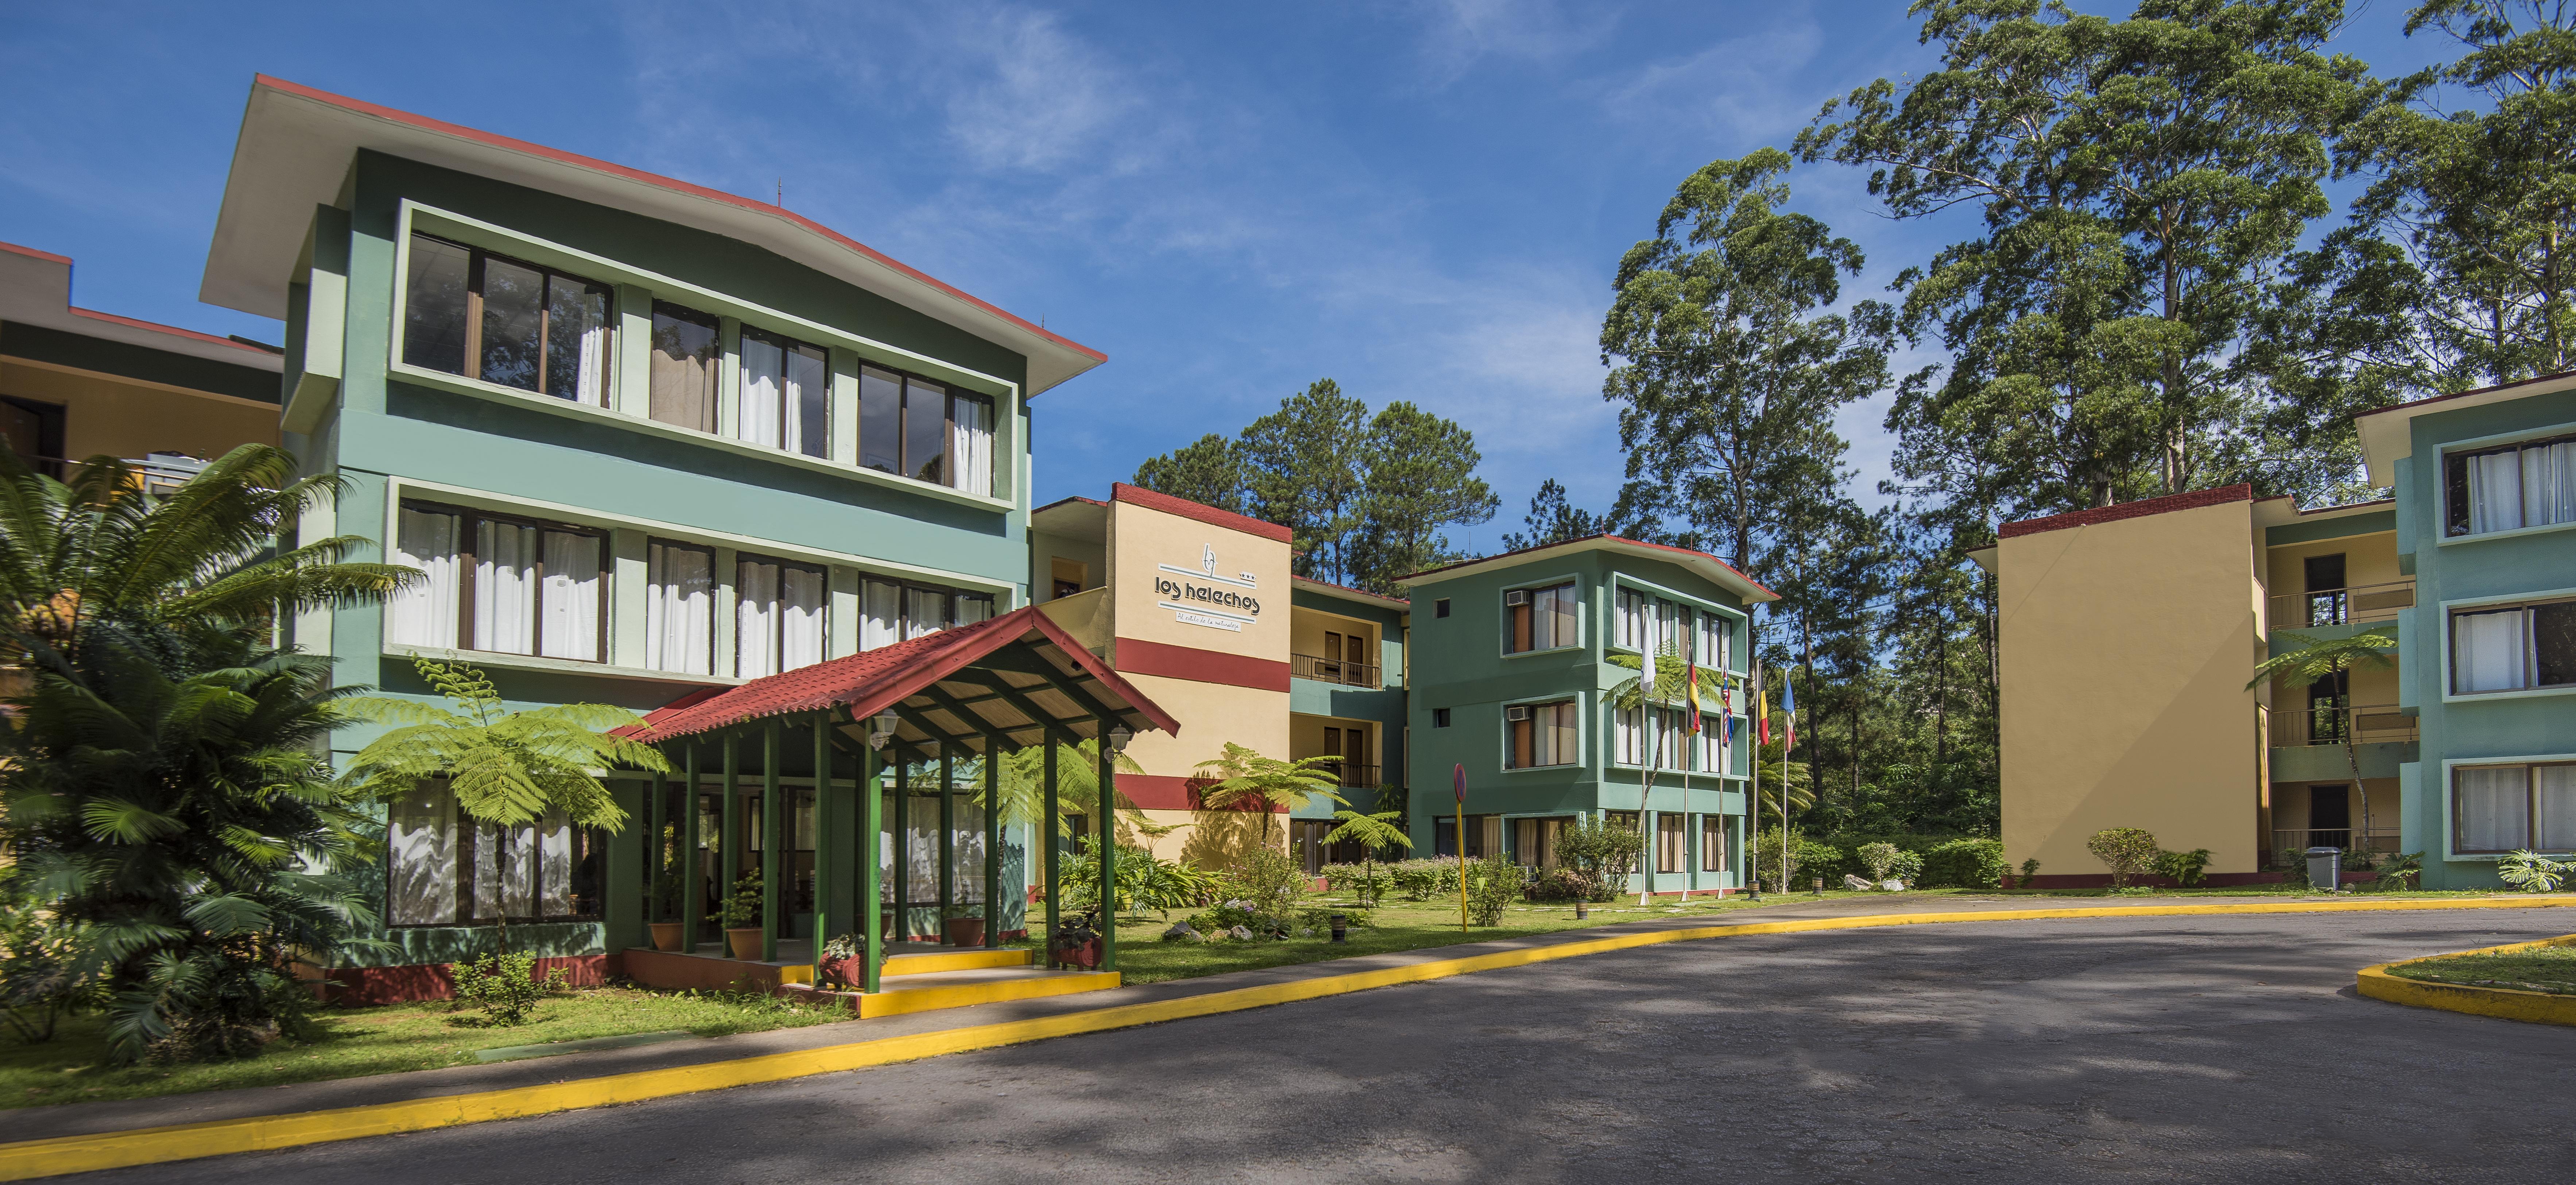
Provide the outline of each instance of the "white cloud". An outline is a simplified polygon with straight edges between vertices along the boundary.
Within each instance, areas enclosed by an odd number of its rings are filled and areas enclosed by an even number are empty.
[[[1446,86],[1490,57],[1523,62],[1549,62],[1572,56],[1599,44],[1617,28],[1618,12],[1605,6],[1591,6],[1569,11],[1555,0],[1428,0],[1420,6],[1423,24],[1423,50],[1426,72],[1435,86]]]
[[[944,94],[948,133],[977,165],[987,169],[1054,172],[1081,161],[1092,167],[1092,152],[1120,123],[1146,106],[1129,79],[1095,47],[1064,30],[1054,14],[1006,7],[959,15],[946,41],[980,59],[960,78],[943,69],[921,81]]]

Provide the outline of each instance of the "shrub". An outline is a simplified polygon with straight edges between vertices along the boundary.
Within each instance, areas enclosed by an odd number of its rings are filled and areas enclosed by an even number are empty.
[[[1881,841],[1860,845],[1853,853],[1867,870],[1867,879],[1877,883],[1888,879],[1902,852],[1895,845]]]
[[[2211,850],[2204,848],[2185,852],[2159,851],[2155,858],[2155,872],[2172,880],[2180,887],[2199,887],[2205,879],[2204,871],[2211,860]]]
[[[1889,876],[1909,886],[1919,887],[1925,858],[1922,854],[1911,850],[1900,849],[1888,871]]]
[[[1542,871],[1528,889],[1528,895],[1533,900],[1543,902],[1565,902],[1607,900],[1612,896],[1604,887],[1589,877],[1571,868],[1560,866]]]
[[[1608,901],[1618,894],[1628,873],[1639,866],[1645,840],[1636,828],[1601,817],[1580,817],[1559,834],[1556,851],[1560,870],[1588,884],[1577,888],[1570,880],[1559,888],[1567,895],[1548,899]]]
[[[1839,876],[1845,853],[1832,845],[1809,839],[1802,833],[1792,830],[1789,836],[1789,885],[1793,886],[1817,875]],[[1755,848],[1755,874],[1763,886],[1773,891],[1788,891],[1781,883],[1780,862],[1780,836],[1776,830],[1758,836]]]
[[[2007,867],[2002,842],[1988,838],[1962,838],[1943,842],[1924,854],[1921,884],[1927,887],[1948,887],[1978,889],[1998,888]]]
[[[1297,912],[1296,921],[1298,927],[1312,929],[1319,933],[1329,932],[1332,917],[1336,914],[1343,915],[1348,928],[1362,928],[1371,924],[1373,913],[1370,909],[1345,906],[1304,908]]]
[[[732,891],[723,902],[720,910],[721,924],[724,928],[737,929],[748,928],[760,922],[763,916],[763,889],[761,878],[756,874],[747,874],[737,880]]]
[[[522,1024],[539,1000],[549,993],[565,990],[569,970],[557,966],[541,981],[534,975],[534,956],[524,953],[506,952],[499,955],[485,954],[472,965],[457,963],[449,967],[458,1001],[471,1004],[482,1011],[488,1023],[499,1028]]]
[[[2117,827],[2101,830],[2086,841],[2087,850],[2108,867],[2112,875],[2114,888],[2125,888],[2129,878],[2146,872],[2154,867],[2159,849],[2153,834],[2139,828]]]
[[[2387,860],[2375,885],[2376,891],[2401,891],[2418,887],[2422,870],[2423,852],[2393,854]]]
[[[2526,892],[2547,892],[2557,889],[2565,877],[2576,872],[2576,861],[2556,861],[2527,850],[2518,850],[2498,859],[2497,873],[2506,883]]]
[[[1457,890],[1458,862],[1453,859],[1412,859],[1385,865],[1394,886],[1407,900],[1425,901],[1436,895],[1454,894]]]
[[[1468,910],[1473,924],[1491,926],[1498,925],[1505,908],[1523,899],[1525,886],[1523,869],[1506,856],[1497,855],[1471,862],[1467,871],[1468,885]]]
[[[1306,894],[1310,881],[1299,862],[1281,850],[1264,847],[1249,852],[1228,874],[1228,888],[1255,916],[1275,921],[1284,926]]]
[[[1350,893],[1365,903],[1375,903],[1383,897],[1384,893],[1397,884],[1392,865],[1383,864],[1327,864],[1318,871],[1330,890],[1339,893]]]

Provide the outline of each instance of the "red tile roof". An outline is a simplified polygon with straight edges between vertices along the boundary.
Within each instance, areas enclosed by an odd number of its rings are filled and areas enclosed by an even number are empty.
[[[1005,733],[1010,749],[1041,742],[1044,726],[1052,725],[1086,738],[1097,731],[1093,716],[1042,676],[981,660],[1014,643],[1025,643],[1066,682],[1076,685],[1134,730],[1179,731],[1179,724],[1033,606],[978,623],[755,680],[726,690],[694,692],[646,715],[644,724],[618,730],[624,735],[655,742],[696,735],[762,719],[841,709],[859,726],[888,707],[900,705],[958,736],[978,738],[969,748],[981,752],[980,734],[989,729]],[[953,678],[979,665],[1045,714],[1037,719],[975,681]],[[909,721],[897,735],[915,746],[934,738]],[[960,719],[937,695],[967,704],[977,719]]]
[[[2004,524],[1998,533],[2001,538],[2012,538],[2044,532],[2111,522],[2171,512],[2253,500],[2253,491],[2250,483],[2184,493]]]
[[[1287,527],[1125,483],[1113,483],[1112,500],[1141,506],[1284,543],[1293,541],[1293,531]]]

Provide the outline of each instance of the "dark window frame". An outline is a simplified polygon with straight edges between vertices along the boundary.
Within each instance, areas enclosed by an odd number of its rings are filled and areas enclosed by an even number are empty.
[[[733,587],[735,608],[730,625],[733,634],[736,672],[735,677],[740,678],[742,641],[740,604],[743,599],[743,567],[749,564],[768,564],[780,568],[778,596],[783,604],[786,573],[793,570],[821,576],[823,591],[822,601],[824,653],[817,663],[831,661],[830,646],[831,595],[829,566],[773,555],[737,550]],[[781,656],[781,672],[805,669],[784,667],[784,608],[772,614],[769,626],[769,645],[772,653]]]
[[[604,918],[610,840],[607,830],[570,823],[567,829],[572,837],[571,882],[564,893],[573,903],[572,913],[548,914],[541,911],[546,898],[543,874],[542,836],[536,837],[537,859],[530,861],[530,900],[538,905],[539,912],[527,915],[478,915],[475,905],[477,860],[483,833],[503,831],[504,826],[475,819],[457,805],[454,818],[456,830],[454,868],[457,895],[454,920],[423,922],[394,922],[391,877],[379,893],[379,910],[388,930],[431,930],[518,924],[598,922]],[[382,841],[386,869],[390,869],[395,858],[390,830]],[[592,865],[585,913],[582,870],[586,858]],[[535,830],[544,820],[540,819],[507,827],[509,831]]]
[[[823,460],[829,459],[832,430],[834,377],[831,349],[788,334],[743,322],[738,329],[736,345],[736,431],[733,437],[738,443],[759,443],[741,438],[742,404],[748,387],[741,379],[743,369],[739,362],[744,338],[759,337],[782,351],[782,381],[778,395],[781,444],[760,446],[776,448],[779,452]],[[823,366],[823,425],[818,438],[805,449],[791,450],[784,445],[787,424],[797,416],[797,410],[790,401],[784,381],[784,359],[800,351],[809,351],[820,354]]]
[[[458,564],[458,649],[475,653],[610,665],[610,613],[614,602],[610,588],[615,573],[608,530],[523,515],[494,512],[422,499],[402,498],[399,507],[425,513],[452,514],[459,517],[456,557]],[[571,659],[546,655],[541,591],[539,613],[531,625],[531,650],[527,653],[484,649],[474,634],[474,609],[477,593],[478,524],[486,521],[539,530],[540,543],[529,570],[542,591],[545,571],[542,538],[545,533],[574,534],[594,539],[600,547],[599,606],[597,613],[596,660]]]
[[[2576,765],[2568,761],[2496,761],[2470,763],[2452,767],[2448,778],[2449,816],[2454,855],[2502,855],[2517,848],[2484,849],[2458,846],[2460,837],[2467,831],[2462,814],[2460,775],[2469,769],[2519,769],[2523,775],[2524,818],[2522,835],[2523,849],[2547,852],[2561,849],[2532,849],[2541,827],[2538,809],[2538,770]]]
[[[1553,769],[1582,766],[1582,733],[1578,697],[1559,698],[1506,705],[1504,716],[1504,768],[1510,770]],[[1575,720],[1572,753],[1558,753],[1559,760],[1543,763],[1535,761],[1536,741],[1541,712],[1550,712],[1563,707]],[[1526,716],[1519,721],[1510,720],[1509,713],[1511,708],[1527,708]],[[1524,741],[1532,759],[1523,761]]]
[[[861,362],[859,378],[864,385],[866,371],[873,370],[897,379],[893,427],[895,468],[892,475],[940,487],[961,490],[959,468],[949,453],[955,434],[960,402],[978,403],[986,407],[991,425],[989,433],[997,443],[1000,439],[999,400],[987,394],[961,389],[957,384],[869,361]],[[914,475],[927,459],[911,456],[912,393],[915,382],[936,389],[944,396],[939,434],[941,467],[940,480],[934,481]],[[888,472],[865,464],[869,440],[866,430],[866,417],[863,405],[854,431],[855,443],[853,461],[856,467],[882,473]],[[993,476],[998,482],[1002,469],[997,448]],[[989,488],[981,491],[963,491],[988,497],[994,496]]]
[[[2444,498],[2444,537],[2458,538],[2471,535],[2467,472],[2468,458],[2541,448],[2576,441],[2576,434],[2560,434],[2496,445],[2443,451],[2442,456],[2442,486]]]
[[[2556,597],[2530,601],[2452,607],[2446,617],[2442,642],[2449,665],[2447,694],[2454,696],[2492,696],[2525,692],[2576,689],[2576,654],[2569,655],[2567,677],[2554,682],[2545,682],[2542,668],[2540,614],[2543,609],[2576,612],[2576,598]],[[2477,691],[2461,690],[2463,667],[2458,651],[2459,621],[2467,617],[2498,614],[2508,612],[2520,613],[2524,619],[2520,680],[2515,686]]]
[[[461,354],[456,371],[409,360],[409,308],[402,326],[404,359],[407,364],[511,390],[578,403],[578,393],[568,395],[546,390],[552,368],[548,363],[553,343],[551,320],[554,285],[560,279],[603,291],[609,299],[603,327],[610,336],[602,379],[604,404],[614,408],[620,322],[615,286],[502,252],[415,230],[412,236],[464,251],[468,256]],[[539,272],[546,282],[538,301],[538,358],[535,366],[538,384],[535,388],[519,387],[484,377],[482,353],[486,267],[493,260]],[[407,255],[404,283],[408,295],[410,261]]]

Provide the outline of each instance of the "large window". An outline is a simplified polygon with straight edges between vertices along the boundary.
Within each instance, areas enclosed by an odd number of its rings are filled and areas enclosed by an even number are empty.
[[[1646,594],[1621,587],[1615,595],[1615,646],[1629,650],[1642,652],[1646,648],[1651,600]]]
[[[388,820],[387,921],[396,926],[587,920],[599,918],[605,842],[601,832],[575,826],[559,811],[532,823],[510,826],[479,824],[459,811],[453,792],[443,780],[430,780],[391,801]]]
[[[965,592],[934,586],[870,579],[863,585],[860,649],[871,650],[930,634],[949,627],[976,624],[993,616],[994,601],[990,594]]]
[[[2467,694],[2576,685],[2576,600],[2456,611],[2452,615],[2452,693]]]
[[[1505,710],[1508,739],[1508,769],[1577,764],[1580,760],[1578,738],[1579,734],[1575,701],[1566,700],[1549,703],[1508,706]]]
[[[1681,813],[1667,811],[1656,814],[1656,871],[1660,873],[1679,873],[1687,870],[1687,817]]]
[[[2444,457],[2448,534],[2457,536],[2576,522],[2576,436],[2565,436],[2474,452],[2449,453]]]
[[[608,286],[420,234],[414,234],[406,282],[403,360],[409,364],[603,408],[609,403],[613,293]]]
[[[988,397],[949,390],[943,385],[872,366],[862,366],[860,380],[859,463],[864,467],[989,496],[993,481],[994,403]]]
[[[714,559],[712,549],[657,540],[647,542],[646,668],[701,676],[713,674],[714,612]]]
[[[649,365],[649,416],[657,421],[710,434],[718,430],[718,382],[721,347],[719,320],[713,316],[657,300],[652,307],[652,342]]]
[[[825,655],[824,613],[828,580],[825,570],[759,557],[743,556],[737,567],[735,676],[745,678],[762,677],[823,662]]]
[[[436,505],[404,502],[398,515],[395,562],[422,569],[430,578],[389,598],[386,613],[386,640],[399,644],[516,654],[594,662],[603,661],[606,645],[606,582],[603,576],[604,536],[598,532]]]
[[[2453,830],[2455,850],[2462,853],[2499,853],[2525,849],[2547,852],[2576,851],[2576,763],[2462,766],[2453,768]]]
[[[1714,814],[1703,814],[1701,818],[1700,867],[1702,871],[1723,872],[1727,870],[1732,843],[1728,835],[1732,817]]]
[[[1515,653],[1579,645],[1575,584],[1569,582],[1551,587],[1507,590],[1503,595],[1505,611],[1505,653]]]
[[[823,458],[828,452],[829,355],[824,349],[745,327],[740,340],[741,379],[737,413],[737,436],[741,440]]]

